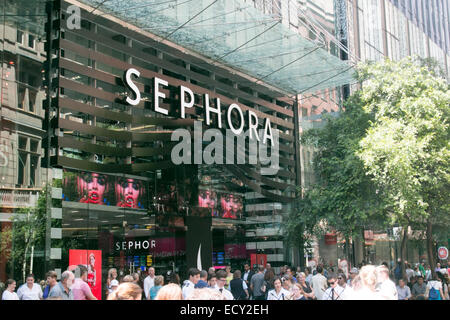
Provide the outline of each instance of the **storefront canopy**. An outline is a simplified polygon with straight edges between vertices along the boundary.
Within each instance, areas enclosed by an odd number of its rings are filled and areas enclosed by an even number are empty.
[[[304,38],[280,23],[279,17],[266,15],[254,8],[252,3],[246,3],[240,0],[80,0],[96,10],[98,14],[106,13],[158,36],[163,40],[168,40],[209,58],[216,62],[240,71],[257,79],[257,82],[264,82],[292,94],[306,93],[347,84],[352,81],[354,71],[351,65],[326,51],[321,44]]]

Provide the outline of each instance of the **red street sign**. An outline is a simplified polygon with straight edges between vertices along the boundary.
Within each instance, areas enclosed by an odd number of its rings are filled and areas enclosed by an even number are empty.
[[[443,260],[447,259],[448,257],[448,249],[445,247],[440,247],[438,250],[438,257]]]

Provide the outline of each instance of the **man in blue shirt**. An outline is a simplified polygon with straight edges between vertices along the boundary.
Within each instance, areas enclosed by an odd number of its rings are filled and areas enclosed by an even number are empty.
[[[208,286],[207,280],[208,278],[208,272],[204,270],[203,269],[200,273],[200,280],[195,284],[194,288],[207,288]]]

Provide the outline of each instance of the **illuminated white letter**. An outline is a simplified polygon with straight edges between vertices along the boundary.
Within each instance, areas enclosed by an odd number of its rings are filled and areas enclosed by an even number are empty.
[[[159,85],[168,86],[168,82],[159,78],[155,77],[154,80],[154,88],[153,93],[154,91],[153,98],[154,108],[155,112],[157,112],[161,113],[165,115],[168,115],[168,110],[159,107],[159,98],[164,98],[167,96],[163,93],[159,92]]]
[[[134,106],[138,105],[141,99],[141,96],[138,88],[133,82],[131,78],[132,74],[136,76],[137,78],[140,76],[140,72],[134,68],[130,68],[125,72],[124,81],[128,88],[133,91],[136,97],[134,100],[127,97],[126,100],[127,103]]]
[[[191,89],[188,88],[184,86],[180,86],[180,90],[181,108],[181,118],[185,118],[185,108],[191,108],[194,104],[194,95]],[[188,103],[186,103],[185,98],[185,93],[187,93],[190,97],[190,102]]]
[[[206,116],[206,124],[209,125],[211,121],[210,112],[213,112],[217,114],[218,116],[218,127],[222,129],[221,112],[220,99],[218,98],[216,98],[216,104],[217,108],[211,108],[210,105],[209,100],[209,96],[208,94],[204,94],[204,99],[205,107],[204,105]]]

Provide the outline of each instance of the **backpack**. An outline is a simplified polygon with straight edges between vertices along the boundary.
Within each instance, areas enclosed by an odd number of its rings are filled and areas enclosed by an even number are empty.
[[[437,290],[433,287],[432,287],[429,292],[429,300],[440,300],[440,294],[439,290]]]

